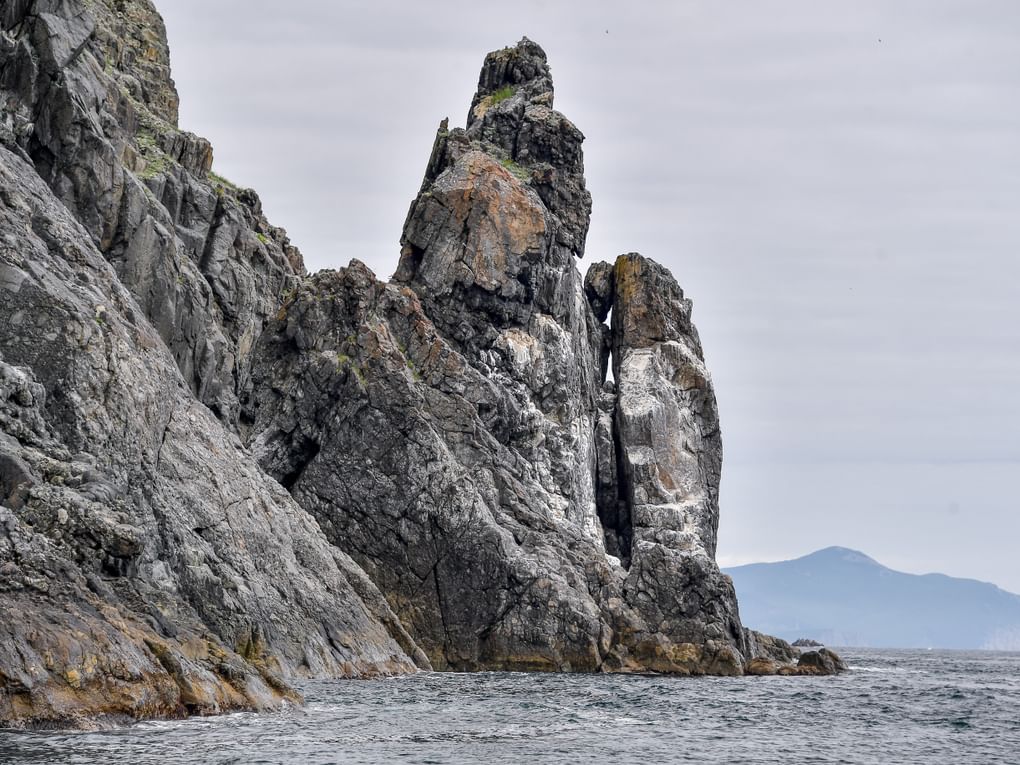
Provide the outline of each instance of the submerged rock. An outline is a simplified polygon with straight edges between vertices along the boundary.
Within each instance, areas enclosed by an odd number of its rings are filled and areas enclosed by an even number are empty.
[[[633,253],[579,272],[592,204],[583,179],[582,133],[553,107],[553,82],[543,50],[528,39],[486,57],[465,130],[442,125],[403,230],[397,275],[385,284],[360,262],[306,277],[299,253],[262,215],[258,197],[212,175],[209,143],[180,129],[163,25],[149,0],[21,0],[0,12],[0,328],[0,722],[17,725],[70,724],[89,716],[143,717],[271,708],[296,698],[290,678],[369,676],[421,668],[751,674],[835,672],[842,666],[828,651],[801,657],[786,643],[742,628],[731,581],[715,565],[721,445],[715,399],[687,298],[666,268]]]

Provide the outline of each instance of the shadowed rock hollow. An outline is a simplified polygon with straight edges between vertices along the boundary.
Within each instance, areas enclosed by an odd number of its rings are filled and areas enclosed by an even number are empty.
[[[742,627],[731,582],[715,566],[721,445],[715,400],[688,301],[668,270],[634,253],[578,273],[590,216],[579,130],[553,107],[553,83],[543,50],[529,40],[487,55],[465,129],[440,127],[422,186],[404,225],[397,274],[386,284],[360,263],[308,276],[284,232],[265,221],[257,195],[214,176],[209,142],[180,130],[163,24],[148,0],[16,0],[0,11],[0,494],[0,721],[14,725],[73,724],[98,716],[137,717],[269,708],[295,697],[290,678],[369,676],[424,668],[637,671],[725,674],[828,671],[830,661],[795,666],[793,648]]]

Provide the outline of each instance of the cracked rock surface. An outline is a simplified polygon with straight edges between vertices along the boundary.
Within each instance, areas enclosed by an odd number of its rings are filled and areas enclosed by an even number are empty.
[[[28,160],[57,197],[76,217],[172,354],[190,391],[228,424],[235,427],[250,376],[250,353],[265,321],[277,308],[282,294],[305,269],[299,252],[290,244],[284,231],[267,223],[255,192],[239,189],[210,172],[213,156],[209,142],[177,128],[177,94],[169,71],[169,54],[163,21],[149,0],[20,0],[4,3],[0,26],[0,97],[4,105],[0,136],[10,148]]]
[[[582,133],[554,108],[552,79],[543,49],[528,40],[486,56],[465,129],[440,125],[422,186],[404,223],[397,274],[387,284],[360,262],[310,275],[284,232],[266,221],[257,196],[214,175],[209,142],[179,129],[163,22],[149,0],[14,0],[0,6],[0,643],[0,725],[76,725],[89,721],[274,708],[295,698],[293,678],[362,677],[427,669],[664,672],[687,674],[815,674],[839,671],[838,657],[805,655],[741,625],[732,584],[715,563],[721,447],[718,412],[688,301],[668,270],[634,253],[579,271],[592,206],[583,175]]]

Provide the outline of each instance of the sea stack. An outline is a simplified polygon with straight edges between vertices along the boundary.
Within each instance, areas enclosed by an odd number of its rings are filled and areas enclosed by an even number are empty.
[[[731,582],[714,563],[722,450],[718,411],[688,299],[667,269],[633,252],[579,273],[591,210],[578,128],[553,108],[553,83],[544,51],[530,39],[486,56],[464,129],[441,126],[403,230],[395,277],[382,282],[350,253],[335,253],[344,268],[309,275],[285,232],[266,221],[258,196],[212,174],[212,146],[177,127],[177,100],[162,21],[149,0],[19,0],[0,12],[0,447],[0,724],[35,725],[271,708],[296,698],[293,681],[307,677],[365,677],[426,669],[645,672],[740,675],[753,670],[818,673],[836,666],[832,661],[797,665],[794,648],[742,627]]]

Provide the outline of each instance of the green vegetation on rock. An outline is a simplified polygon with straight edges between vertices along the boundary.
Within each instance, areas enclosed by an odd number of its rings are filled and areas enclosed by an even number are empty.
[[[514,95],[516,89],[513,85],[508,85],[494,92],[490,96],[492,105],[495,105],[510,98]]]
[[[508,170],[518,179],[524,181],[528,181],[531,177],[531,171],[509,158],[505,158],[501,160],[501,165]]]
[[[235,193],[240,190],[238,186],[228,179],[210,170],[208,173],[208,178],[217,194],[222,194],[226,192]],[[265,240],[260,238],[261,242],[265,243]]]
[[[150,179],[167,171],[173,161],[159,146],[156,136],[149,129],[143,128],[135,135],[135,140],[139,153],[145,164],[138,174],[142,179]]]

